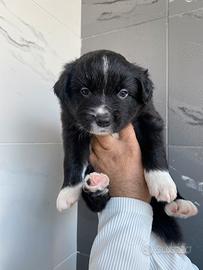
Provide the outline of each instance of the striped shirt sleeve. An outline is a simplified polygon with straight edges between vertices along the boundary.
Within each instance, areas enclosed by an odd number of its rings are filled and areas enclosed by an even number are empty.
[[[183,254],[179,255],[173,252],[169,254],[160,252],[160,247],[165,245],[151,232],[153,215],[151,206],[149,204],[139,200],[129,198],[115,197],[116,198],[111,198],[106,207],[99,215],[98,233],[94,241],[91,251],[89,265],[89,270],[151,270],[159,269],[164,270],[177,269],[198,270],[198,268],[192,264],[188,257]]]

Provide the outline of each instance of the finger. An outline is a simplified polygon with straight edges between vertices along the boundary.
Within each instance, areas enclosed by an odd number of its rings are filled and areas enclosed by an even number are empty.
[[[98,154],[103,151],[104,151],[104,149],[99,143],[96,137],[95,136],[91,138],[91,148],[93,153],[95,153],[96,157],[98,152]]]
[[[117,139],[115,138],[111,135],[106,135],[98,136],[98,135],[95,137],[100,146],[104,149],[102,150],[108,150],[112,149],[114,143]]]
[[[125,128],[121,130],[119,134],[119,138],[124,141],[132,143],[137,142],[137,140],[135,132],[133,127],[132,124],[128,124]]]

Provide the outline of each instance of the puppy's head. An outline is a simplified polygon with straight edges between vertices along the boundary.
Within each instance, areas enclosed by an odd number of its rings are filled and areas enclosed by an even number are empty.
[[[148,72],[142,68],[129,62],[121,55],[111,51],[103,50],[88,53],[71,63],[66,65],[64,70],[59,79],[54,86],[54,90],[60,101],[63,110],[67,110],[74,118],[77,125],[82,129],[93,134],[106,134],[118,132],[132,120],[143,105],[147,104],[152,98],[153,85],[148,76]]]

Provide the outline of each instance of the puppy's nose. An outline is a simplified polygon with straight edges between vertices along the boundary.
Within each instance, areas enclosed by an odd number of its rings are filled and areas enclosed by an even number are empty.
[[[110,126],[111,122],[110,121],[110,114],[108,113],[103,113],[101,114],[97,114],[96,117],[96,124],[101,127],[106,127]]]

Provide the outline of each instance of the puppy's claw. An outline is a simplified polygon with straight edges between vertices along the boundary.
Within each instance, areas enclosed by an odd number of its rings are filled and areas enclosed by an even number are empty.
[[[170,203],[165,206],[165,211],[167,215],[177,217],[183,218],[187,218],[196,215],[198,212],[198,210],[196,206],[190,201],[188,200],[178,199],[173,202]]]

